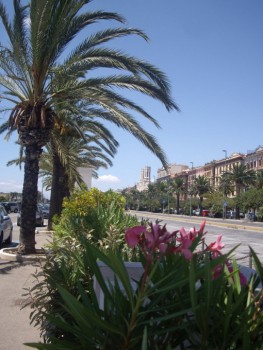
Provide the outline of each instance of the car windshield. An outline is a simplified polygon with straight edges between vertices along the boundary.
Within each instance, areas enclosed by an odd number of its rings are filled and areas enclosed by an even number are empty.
[[[0,206],[2,213],[3,211],[4,216],[7,216],[8,215],[4,206],[2,205]]]

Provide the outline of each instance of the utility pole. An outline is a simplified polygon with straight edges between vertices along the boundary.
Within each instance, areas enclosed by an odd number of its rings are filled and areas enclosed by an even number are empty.
[[[190,216],[192,216],[192,194],[191,189],[192,185],[191,187],[192,182],[193,170],[193,162],[190,162],[192,166],[191,169],[191,181],[189,185],[190,185]]]

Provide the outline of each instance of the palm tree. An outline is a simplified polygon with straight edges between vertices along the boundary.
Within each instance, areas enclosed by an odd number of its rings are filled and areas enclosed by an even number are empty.
[[[247,188],[249,186],[255,184],[256,176],[255,171],[251,169],[247,169],[245,165],[243,164],[237,164],[232,166],[232,171],[227,173],[227,174],[234,185],[235,187],[236,192],[236,196],[239,196],[242,190]]]
[[[259,170],[256,172],[255,187],[258,189],[262,189],[263,187],[263,170]]]
[[[230,178],[229,173],[225,173],[220,177],[219,190],[219,191],[223,193],[225,197],[226,197],[230,194],[234,192],[233,183],[232,185],[231,176]]]
[[[232,171],[227,173],[227,174],[235,187],[236,193],[236,197],[238,197],[241,193],[241,191],[245,189],[251,185],[254,185],[256,181],[256,175],[255,171],[251,169],[247,169],[247,167],[243,164],[237,164],[232,166]],[[239,205],[237,205],[236,208],[236,218],[239,218],[239,211],[240,213]]]
[[[146,132],[134,118],[128,113],[127,109],[137,112],[158,127],[158,122],[142,108],[135,103],[117,93],[116,87],[138,91],[162,102],[168,110],[178,109],[170,97],[169,85],[164,74],[156,68],[148,63],[130,56],[123,54],[116,50],[101,47],[101,45],[113,39],[133,34],[141,37],[147,40],[147,36],[141,31],[131,28],[116,28],[101,31],[86,38],[69,52],[68,48],[75,43],[76,36],[89,25],[100,20],[113,20],[124,23],[124,18],[115,13],[101,11],[91,12],[85,12],[85,6],[91,1],[87,0],[31,0],[28,6],[23,6],[19,0],[14,0],[14,21],[10,21],[2,1],[0,3],[0,16],[4,30],[8,37],[8,43],[7,47],[1,46],[0,57],[0,85],[6,90],[2,92],[1,97],[12,104],[9,122],[11,131],[17,130],[20,144],[25,148],[25,160],[21,210],[20,242],[18,251],[23,254],[35,253],[35,215],[37,203],[37,188],[39,169],[39,160],[44,146],[49,142],[51,133],[55,123],[59,119],[56,113],[56,107],[64,101],[75,106],[77,101],[86,101],[97,104],[102,111],[107,110],[111,112],[112,119],[116,124],[130,132],[148,147],[166,166],[166,157],[153,136]],[[85,74],[99,67],[127,70],[128,74],[112,74],[105,77],[93,78]]]
[[[209,192],[211,189],[210,183],[208,178],[204,177],[206,176],[198,175],[194,180],[194,185],[193,183],[194,191],[199,197],[199,206],[200,212],[199,210],[199,215],[202,215],[202,209],[203,196],[204,194]]]
[[[83,138],[81,138],[74,130],[68,129],[63,135],[57,130],[52,133],[49,150],[52,157],[52,179],[50,205],[50,211],[48,227],[50,230],[52,227],[52,216],[61,214],[63,199],[71,194],[76,184],[80,185],[83,181],[78,171],[80,167],[93,168],[93,175],[99,167],[107,168],[113,164],[109,157],[113,158],[116,153],[118,143],[113,136],[104,126],[97,122],[89,123],[82,123]]]
[[[176,206],[177,214],[179,214],[180,204],[180,197],[184,192],[185,194],[186,187],[185,189],[185,184],[183,178],[178,177],[174,179],[170,184],[171,187],[173,192],[175,193],[176,197]]]

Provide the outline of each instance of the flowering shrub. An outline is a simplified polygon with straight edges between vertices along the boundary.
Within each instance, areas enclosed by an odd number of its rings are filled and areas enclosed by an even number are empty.
[[[166,225],[162,227],[158,224],[153,225],[152,223],[149,224],[150,230],[145,226],[135,226],[126,230],[125,238],[129,247],[133,248],[138,245],[145,256],[147,264],[151,265],[157,257],[159,258],[168,254],[179,254],[183,255],[185,259],[190,260],[193,256],[195,254],[202,257],[208,253],[211,259],[217,259],[221,254],[221,250],[225,245],[221,243],[222,235],[218,236],[215,242],[205,245],[205,234],[204,230],[205,226],[205,222],[204,220],[198,232],[195,228],[190,229],[189,233],[186,232],[184,228],[182,228],[171,233],[167,232]],[[224,265],[220,264],[215,267],[212,277],[213,279],[218,278],[220,274],[224,272],[224,266],[228,269],[230,273],[234,271],[231,263],[228,259]],[[247,283],[246,277],[239,271],[240,283],[245,286]],[[195,252],[193,252],[200,243],[201,241],[204,248]]]
[[[78,297],[61,285],[57,286],[64,312],[45,315],[49,322],[60,329],[60,338],[53,337],[49,339],[49,344],[34,344],[33,347],[40,349],[105,349],[109,350],[134,349],[214,349],[230,350],[239,349],[260,349],[263,342],[263,320],[262,305],[263,295],[260,283],[263,281],[263,269],[255,253],[251,250],[258,275],[246,280],[240,273],[236,262],[229,259],[232,251],[227,254],[222,253],[222,237],[218,236],[215,242],[209,244],[205,243],[204,221],[198,231],[194,228],[187,232],[184,228],[173,232],[168,232],[165,225],[153,224],[132,227],[126,230],[125,238],[130,249],[139,249],[143,271],[140,280],[130,280],[122,255],[115,252],[105,253],[83,238],[83,256],[76,256],[76,263],[80,265],[83,271],[89,271],[100,287],[104,297],[103,308],[92,282],[85,286],[79,282],[76,286]],[[113,272],[115,277],[106,281],[97,263],[98,259]]]
[[[186,259],[190,259],[192,256],[192,252],[190,249],[194,240],[198,237],[202,237],[205,224],[205,222],[203,222],[200,228],[200,230],[196,231],[195,228],[191,229],[189,233],[186,233],[185,229],[178,230],[170,233],[166,230],[166,224],[162,227],[158,224],[152,225],[154,224],[150,223],[150,232],[146,226],[138,226],[131,228],[127,229],[125,238],[129,246],[133,249],[136,245],[140,246],[146,257],[152,257],[156,252],[161,254],[178,253],[182,253]],[[178,238],[178,232],[181,235]],[[177,241],[180,244],[176,245]]]

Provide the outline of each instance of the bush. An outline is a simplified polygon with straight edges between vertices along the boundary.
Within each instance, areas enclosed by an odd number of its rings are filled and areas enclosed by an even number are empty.
[[[49,249],[53,254],[47,256],[47,262],[35,276],[37,283],[33,290],[28,289],[27,293],[33,300],[32,309],[31,322],[40,326],[42,336],[48,341],[53,337],[59,338],[66,333],[52,324],[52,322],[47,321],[46,314],[58,314],[65,317],[66,311],[61,307],[62,300],[57,288],[57,284],[62,286],[77,298],[81,298],[77,287],[80,285],[88,292],[88,287],[91,280],[90,268],[86,264],[86,243],[87,241],[106,252],[121,253],[124,258],[132,260],[136,259],[136,251],[131,251],[124,240],[125,228],[140,224],[137,218],[126,213],[123,208],[125,204],[123,197],[118,194],[111,191],[104,193],[93,188],[91,191],[83,190],[77,191],[72,197],[64,202],[64,207],[61,218],[57,218],[54,222],[54,227],[53,242],[49,244]]]
[[[86,284],[80,279],[72,292],[66,283],[54,282],[61,309],[48,309],[45,317],[59,335],[49,339],[49,344],[31,344],[34,348],[43,349],[182,349],[261,349],[263,338],[262,290],[259,283],[263,281],[263,269],[255,253],[251,250],[259,278],[253,275],[249,282],[241,274],[235,261],[229,261],[233,251],[225,255],[221,254],[221,236],[207,247],[204,243],[204,225],[197,231],[193,229],[188,233],[183,229],[169,233],[164,226],[150,224],[150,229],[145,226],[137,226],[126,231],[125,239],[132,250],[137,246],[140,250],[140,258],[143,268],[141,279],[131,280],[126,269],[122,255],[109,250],[105,253],[82,236],[80,240],[84,254],[73,253],[73,257],[81,270],[86,271],[90,279]],[[101,271],[97,264],[100,260],[113,271],[115,276],[111,281],[105,281]],[[93,283],[95,278],[104,295],[103,308],[97,298]]]
[[[79,243],[79,237],[82,236],[90,240],[96,245],[100,245],[103,250],[108,249],[114,251],[123,251],[125,242],[124,237],[125,229],[138,224],[139,222],[137,218],[126,213],[125,210],[125,201],[124,197],[115,192],[109,191],[104,193],[94,188],[89,191],[85,190],[77,191],[71,198],[64,200],[62,215],[58,220],[54,220],[54,243],[59,244],[70,241],[74,246],[76,239]]]

